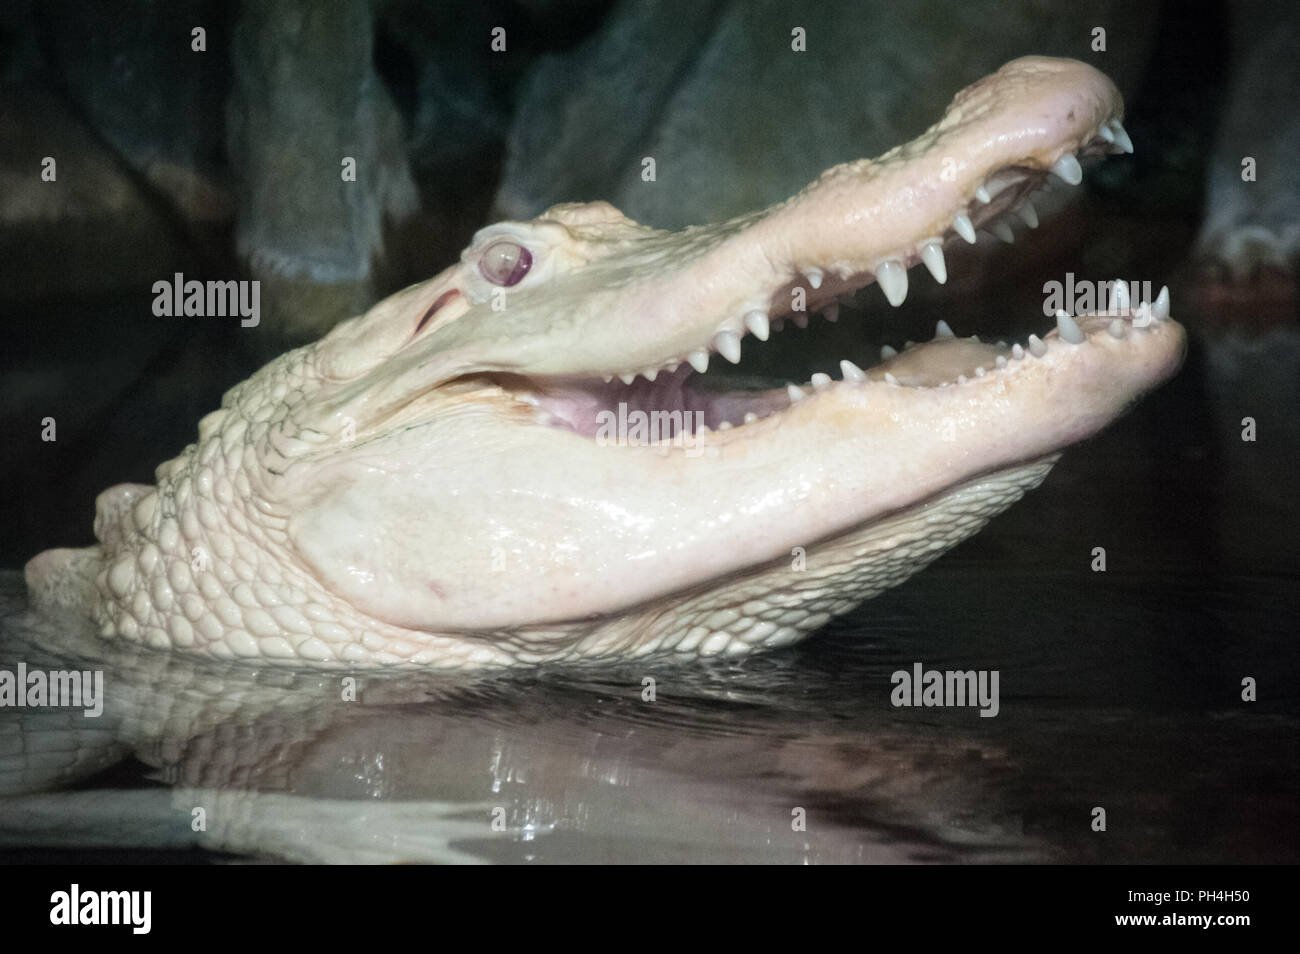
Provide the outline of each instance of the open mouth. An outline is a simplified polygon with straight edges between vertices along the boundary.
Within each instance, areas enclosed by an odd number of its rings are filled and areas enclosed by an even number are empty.
[[[1042,359],[1054,349],[1085,347],[1096,334],[1120,341],[1152,332],[1170,314],[1167,288],[1152,302],[1130,302],[1123,281],[1109,286],[1107,308],[1078,316],[1058,311],[1054,329],[1019,342],[984,343],[976,337],[957,338],[946,323],[939,320],[933,341],[882,347],[879,361],[865,368],[845,359],[831,364],[831,373],[814,373],[806,382],[748,382],[737,388],[737,377],[708,370],[723,361],[738,365],[746,337],[763,343],[792,325],[805,329],[813,320],[837,321],[841,303],[874,282],[895,308],[907,298],[909,269],[920,263],[940,285],[948,280],[943,247],[952,240],[975,244],[979,229],[1010,243],[1012,220],[1034,229],[1039,224],[1032,197],[1053,176],[1071,186],[1082,182],[1082,158],[1132,152],[1132,143],[1118,119],[1107,119],[1080,142],[1062,145],[1060,154],[1047,165],[1033,158],[1000,167],[972,189],[964,204],[951,210],[949,227],[941,234],[923,236],[879,261],[872,270],[841,273],[831,268],[806,267],[793,274],[770,298],[777,305],[768,311],[755,310],[723,323],[696,349],[675,356],[652,368],[614,369],[598,378],[492,375],[494,383],[531,409],[537,423],[596,439],[608,421],[636,413],[660,416],[653,443],[740,433],[830,389],[850,387],[941,388],[972,386],[993,376],[1014,374],[1024,363]],[[796,289],[802,289],[805,309],[797,312],[788,307]]]

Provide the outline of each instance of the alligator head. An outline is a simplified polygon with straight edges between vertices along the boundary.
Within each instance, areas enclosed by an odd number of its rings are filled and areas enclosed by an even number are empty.
[[[733,221],[668,234],[635,224],[606,203],[557,206],[533,221],[484,227],[456,265],[273,362],[226,394],[222,408],[201,421],[198,442],[157,469],[157,486],[121,485],[99,497],[96,548],[45,552],[27,565],[27,581],[37,602],[87,606],[104,634],[202,654],[326,666],[407,665],[457,667],[661,652],[702,656],[788,644],[919,569],[1041,481],[1061,448],[1095,433],[1178,367],[1185,334],[1168,316],[1168,296],[1101,315],[1060,316],[1056,330],[1008,348],[941,333],[866,370],[844,361],[839,377],[756,391],[710,387],[709,363],[738,360],[747,335],[764,342],[782,321],[835,310],[837,298],[875,281],[894,305],[903,300],[914,263],[945,282],[944,246],[1014,211],[1031,220],[1027,196],[1051,174],[1074,183],[1082,176],[1077,156],[1129,150],[1119,93],[1102,74],[1079,62],[1025,57],[960,93],[937,126],[879,158],[833,167],[791,200]]]

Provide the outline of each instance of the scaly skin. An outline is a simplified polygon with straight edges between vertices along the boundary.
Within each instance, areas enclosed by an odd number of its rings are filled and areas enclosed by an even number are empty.
[[[1185,334],[1168,316],[1168,300],[1060,322],[1057,330],[1013,350],[940,335],[864,372],[846,364],[841,382],[818,377],[800,389],[704,394],[691,371],[717,352],[737,361],[744,334],[767,338],[770,322],[790,315],[794,289],[806,291],[808,311],[831,310],[837,297],[875,280],[894,304],[906,294],[907,268],[921,259],[943,281],[942,241],[1018,206],[1049,171],[1077,182],[1075,156],[1126,149],[1119,94],[1102,74],[1076,61],[1022,58],[962,92],[936,127],[876,160],[837,166],[784,204],[734,221],[667,234],[636,225],[605,203],[559,206],[533,221],[483,228],[457,265],[382,302],[312,345],[284,355],[226,394],[222,408],[201,421],[198,442],[157,469],[157,486],[120,485],[99,496],[95,548],[47,551],[27,564],[27,583],[37,606],[71,606],[92,615],[103,635],[222,658],[244,657],[320,667],[411,666],[459,668],[670,651],[685,655],[730,653],[790,643],[912,573],[972,533],[1045,476],[1059,449],[1095,433],[1179,366]],[[623,402],[633,409],[700,411],[705,427],[674,443],[610,445],[596,438],[597,413]],[[522,277],[488,250],[523,248],[533,263]]]

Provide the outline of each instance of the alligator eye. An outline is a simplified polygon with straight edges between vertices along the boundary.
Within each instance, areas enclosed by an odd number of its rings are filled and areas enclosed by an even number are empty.
[[[478,265],[480,272],[488,281],[501,286],[513,286],[522,280],[528,272],[532,264],[532,256],[528,249],[513,241],[502,240],[493,243],[481,255]]]

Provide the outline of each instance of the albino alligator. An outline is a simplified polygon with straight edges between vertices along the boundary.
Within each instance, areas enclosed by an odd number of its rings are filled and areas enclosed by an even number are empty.
[[[640,227],[603,202],[556,206],[535,220],[484,227],[455,266],[378,304],[311,345],[285,354],[228,392],[181,455],[157,467],[157,486],[117,485],[98,497],[94,548],[44,551],[25,567],[33,606],[89,614],[102,635],[188,653],[320,667],[409,666],[459,668],[660,652],[706,656],[789,644],[920,569],[1042,481],[1062,447],[1094,434],[1176,370],[1184,350],[1184,330],[1170,319],[1168,294],[1102,315],[1059,316],[1056,329],[1010,348],[953,337],[943,322],[934,341],[892,353],[867,371],[843,361],[840,376],[763,391],[713,391],[699,383],[715,355],[737,363],[746,335],[765,341],[782,319],[807,320],[795,303],[833,318],[838,298],[874,281],[895,306],[907,295],[909,267],[921,261],[938,282],[946,281],[944,242],[1001,227],[1004,214],[1035,218],[1027,197],[1051,174],[1075,185],[1083,175],[1077,156],[1130,150],[1118,91],[1102,74],[1078,61],[1020,58],[960,93],[935,127],[877,159],[836,166],[786,203],[728,222],[671,233]],[[602,410],[677,411],[681,429],[654,443],[601,441]]]

